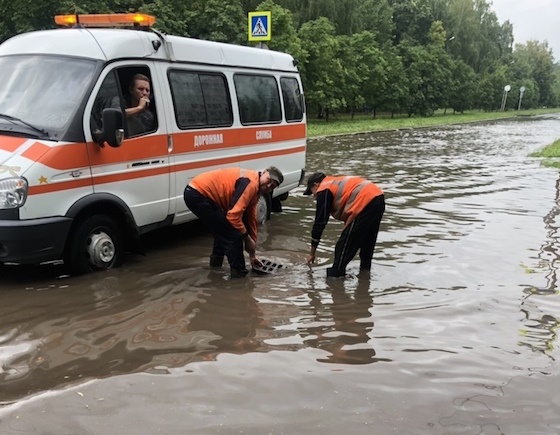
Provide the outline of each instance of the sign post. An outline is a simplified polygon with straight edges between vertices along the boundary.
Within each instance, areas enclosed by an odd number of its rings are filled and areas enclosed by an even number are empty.
[[[501,111],[505,111],[505,110],[507,99],[508,92],[511,90],[511,86],[509,85],[507,85],[504,87],[504,91],[502,100]]]
[[[260,11],[258,12],[248,12],[248,37],[249,41],[256,41],[260,42],[265,41],[271,41],[271,11]]]
[[[523,96],[524,93],[526,88],[523,86],[521,86],[520,90],[518,106],[518,111],[521,110],[521,104]]]

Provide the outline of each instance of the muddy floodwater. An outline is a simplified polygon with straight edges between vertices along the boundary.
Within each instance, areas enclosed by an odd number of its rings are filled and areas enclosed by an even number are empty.
[[[305,265],[315,204],[299,187],[283,204],[283,209],[261,228],[258,254],[286,266],[274,274],[230,281],[227,268],[212,271],[207,265],[213,239],[198,221],[146,237],[146,256],[130,255],[121,269],[78,277],[63,276],[59,266],[24,267],[6,266],[0,270],[0,434],[257,434],[509,434],[560,434],[559,297],[557,280],[560,263],[560,170],[547,168],[528,154],[560,138],[560,114],[479,124],[315,139],[309,142],[307,171],[363,175],[378,183],[385,191],[387,206],[370,275],[358,274],[359,260],[350,263],[347,278],[326,280],[325,275],[342,224],[329,221],[312,270]]]

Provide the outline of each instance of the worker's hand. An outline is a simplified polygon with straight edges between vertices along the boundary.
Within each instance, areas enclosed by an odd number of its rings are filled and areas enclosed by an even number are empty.
[[[255,256],[256,248],[256,244],[254,240],[253,240],[251,236],[247,236],[244,240],[245,246],[245,251],[250,254],[249,255],[254,257]]]
[[[315,254],[309,254],[307,258],[307,262],[306,260],[307,265],[309,265],[310,266],[313,262],[314,264],[315,258]]]
[[[140,98],[138,106],[142,110],[146,110],[150,103],[150,99],[147,97],[145,96]]]
[[[250,256],[250,258],[251,266],[254,268],[260,268],[263,266],[261,261],[254,256]]]

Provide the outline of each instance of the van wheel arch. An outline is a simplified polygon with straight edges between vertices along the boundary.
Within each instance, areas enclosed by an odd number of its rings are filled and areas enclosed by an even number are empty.
[[[91,195],[82,199],[71,207],[66,216],[74,218],[68,235],[64,252],[64,260],[72,273],[80,274],[99,269],[105,269],[119,266],[126,251],[143,253],[140,238],[140,233],[128,208],[117,198],[112,195]],[[78,264],[80,262],[71,257],[84,247],[76,246],[76,237],[84,238],[82,226],[86,225],[86,230],[93,225],[90,220],[95,217],[94,223],[101,227],[106,226],[106,230],[114,234],[108,237],[115,237],[118,250],[116,261],[112,261],[106,265],[102,263],[97,265],[94,260],[92,265]],[[97,242],[101,244],[100,235],[97,235]],[[108,243],[115,243],[115,241],[111,242],[104,240]],[[91,227],[89,231],[95,231]],[[81,251],[78,255],[84,254]]]

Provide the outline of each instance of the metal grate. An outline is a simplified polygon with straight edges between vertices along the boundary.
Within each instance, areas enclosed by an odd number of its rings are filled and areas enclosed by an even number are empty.
[[[282,264],[276,263],[269,260],[261,260],[261,262],[262,266],[258,267],[259,266],[251,268],[255,272],[262,274],[268,274],[273,273],[284,267]]]

